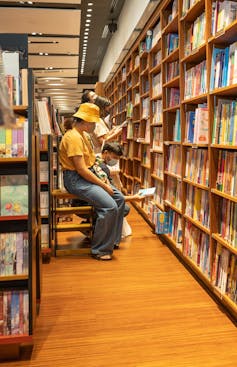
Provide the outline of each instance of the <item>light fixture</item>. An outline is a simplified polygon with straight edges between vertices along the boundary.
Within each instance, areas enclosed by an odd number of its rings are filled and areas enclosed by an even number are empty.
[[[92,12],[92,9],[90,8],[86,10],[88,11],[86,12]]]
[[[103,30],[101,38],[102,37],[104,40],[107,36],[109,31],[108,25],[105,25]]]
[[[88,32],[84,32],[84,35],[88,35],[90,33]]]
[[[47,56],[49,54],[47,53],[43,54]]]
[[[93,4],[93,2],[91,2],[87,4],[89,5],[87,6],[92,6]]]
[[[35,32],[30,33],[33,35],[34,35],[38,34]]]
[[[85,32],[88,32],[89,30],[89,28],[87,28],[86,27]],[[89,24],[88,26],[90,26]]]
[[[88,19],[87,18],[86,23],[90,23],[91,21],[92,20]]]
[[[86,17],[91,17],[93,15],[89,14],[86,14]]]
[[[88,36],[84,36],[84,40],[87,40],[88,38]]]
[[[39,55],[43,55],[42,51],[41,53],[40,51]]]

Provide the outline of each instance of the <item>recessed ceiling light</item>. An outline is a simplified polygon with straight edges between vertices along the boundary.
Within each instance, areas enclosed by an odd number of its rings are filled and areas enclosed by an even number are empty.
[[[31,5],[32,4],[34,3],[31,1],[27,1],[27,3]]]
[[[88,35],[90,33],[88,32],[84,32],[84,35]]]
[[[41,53],[40,51],[39,55],[43,55],[42,51]]]
[[[89,5],[87,6],[92,6],[93,4],[93,2],[91,2],[87,4]]]
[[[46,57],[48,54],[49,53],[45,53]]]
[[[92,20],[88,19],[87,18],[86,23],[90,23],[91,21]]]
[[[38,34],[35,32],[30,33],[33,35],[34,35]]]
[[[93,15],[89,14],[86,14],[86,17],[91,17]]]
[[[88,8],[90,9],[87,9],[87,12],[92,12],[92,9]]]
[[[24,4],[24,1],[19,1],[20,4]]]
[[[87,28],[86,27],[85,32],[88,32],[89,30],[89,28]],[[88,26],[90,26],[89,24]]]
[[[88,36],[84,36],[85,41],[87,38],[88,40]]]

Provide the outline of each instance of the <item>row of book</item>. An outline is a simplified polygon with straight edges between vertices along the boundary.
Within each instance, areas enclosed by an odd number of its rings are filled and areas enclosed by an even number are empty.
[[[152,77],[152,98],[156,98],[155,97],[160,95],[162,92],[162,74],[160,73],[156,74],[155,73]]]
[[[197,144],[206,144],[209,142],[209,138],[208,133],[209,132],[208,125],[208,109],[207,104],[198,104],[198,106],[194,111],[190,111],[186,112],[186,117],[185,138],[185,142],[187,142]]]
[[[162,123],[163,119],[162,106],[162,101],[161,99],[157,99],[159,100],[152,101],[152,124],[158,124]]]
[[[233,254],[227,249],[221,245],[222,244],[217,243],[215,252],[214,257],[212,273],[212,281],[213,285],[219,289],[222,294],[226,294],[234,303],[237,303],[237,256]]]
[[[0,276],[21,275],[23,274],[26,275],[28,274],[28,233],[24,232],[12,232],[10,233],[0,233]]]
[[[203,274],[210,278],[210,255],[209,236],[204,232],[199,229],[190,222],[186,220],[185,224],[184,243],[183,247],[184,255],[190,258],[201,270]]]
[[[178,176],[181,176],[181,158],[180,160],[181,154],[181,149],[179,145],[170,145],[172,146],[168,146],[167,151],[168,155],[167,153],[166,169],[167,171],[172,173]]]
[[[153,174],[161,179],[163,179],[164,176],[163,171],[163,155],[162,155],[158,153],[154,153],[153,158]]]
[[[181,181],[177,180],[176,178],[168,176],[167,178],[167,182],[165,195],[165,199],[166,203],[169,203],[176,207],[177,209],[181,210],[182,208],[182,186]]]
[[[198,1],[200,0],[183,0],[182,9],[182,15],[184,16],[193,5]]]
[[[178,48],[179,44],[179,35],[176,33],[168,33],[164,38],[164,53],[165,57],[169,55],[175,50]]]
[[[189,69],[185,71],[185,76],[184,95],[184,99],[189,99],[205,93],[207,92],[207,75],[206,64],[206,60],[203,60],[202,62]]]
[[[237,248],[237,203],[221,198],[219,202],[220,221],[219,230],[220,235],[235,248]]]
[[[1,175],[0,178],[0,216],[15,216],[28,215],[28,175]]]
[[[211,70],[210,83],[210,89],[212,90],[216,88],[229,86],[237,83],[237,68],[236,64],[237,50],[237,42],[235,42],[224,48],[220,48],[213,45],[212,58]]]
[[[234,198],[237,194],[237,177],[236,173],[237,161],[237,152],[235,152],[224,150],[219,150],[218,157],[218,168],[217,173],[216,188],[220,191],[225,192],[225,193],[233,196]]]
[[[199,47],[203,44],[205,43],[205,38],[206,20],[205,13],[202,13],[199,17],[198,16],[194,22],[195,23],[190,24],[186,31],[185,36],[185,43],[184,48],[185,52],[185,56],[188,56],[191,52]]]
[[[0,127],[0,158],[27,157],[28,155],[28,120],[24,117],[20,117],[16,119],[16,126],[20,126],[15,128],[10,128]]]
[[[162,126],[155,126],[157,127],[153,127],[153,131],[152,148],[154,150],[159,150],[159,151],[163,149],[163,131]]]
[[[0,291],[0,336],[17,335],[29,335],[29,295],[27,290],[12,290],[10,291]]]
[[[219,98],[216,107],[214,110],[214,118],[212,134],[212,143],[214,144],[233,145],[237,145],[237,101],[232,99],[227,99]]]
[[[201,148],[195,149],[187,148],[186,156],[185,177],[187,179],[195,183],[205,185],[203,186],[208,186],[209,184],[209,169],[208,150],[206,149],[199,149]]]
[[[180,90],[179,88],[175,88],[171,87],[173,88],[167,88],[167,106],[165,107],[169,108],[178,106],[180,102]]]
[[[216,0],[218,1],[213,1],[212,6],[212,34],[215,35],[217,31],[218,32],[224,29],[233,22],[237,19],[237,5],[236,1],[224,0],[225,1]]]
[[[186,205],[185,214],[197,221],[207,228],[209,228],[210,224],[209,207],[209,192],[193,186],[191,185],[187,185],[186,194]]]
[[[173,141],[178,142],[182,141],[181,140],[181,126],[180,113],[180,109],[177,109],[175,115],[175,119],[173,133],[173,137],[172,135]]]
[[[13,52],[3,51],[2,54],[3,67],[8,91],[10,105],[17,105],[17,106],[21,105],[28,106],[28,69],[20,69],[19,60],[19,52]]]
[[[173,79],[179,75],[179,62],[177,59],[176,61],[167,63],[166,68],[166,82],[168,82]]]

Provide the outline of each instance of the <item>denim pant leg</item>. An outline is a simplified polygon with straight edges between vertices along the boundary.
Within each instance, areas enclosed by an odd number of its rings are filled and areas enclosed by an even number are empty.
[[[91,247],[91,252],[94,254],[104,255],[105,254],[112,254],[113,250],[114,244],[116,240],[117,231],[113,229],[116,223],[117,225],[119,209],[117,204],[113,198],[104,190],[99,186],[91,183],[85,180],[74,171],[64,171],[64,184],[66,189],[71,193],[77,195],[81,199],[85,200],[92,205],[93,205],[96,213],[96,221],[93,236]]]
[[[121,240],[122,232],[123,221],[125,208],[125,200],[123,195],[116,187],[112,186],[114,193],[113,198],[117,204],[118,208],[118,213],[116,227],[114,223],[115,237],[115,244],[119,244]]]

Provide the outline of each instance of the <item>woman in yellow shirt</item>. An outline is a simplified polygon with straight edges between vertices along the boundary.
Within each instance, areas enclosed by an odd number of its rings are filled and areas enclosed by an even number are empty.
[[[91,143],[89,134],[93,132],[95,125],[100,119],[99,112],[99,107],[91,103],[83,103],[74,115],[75,121],[74,127],[66,132],[62,139],[59,151],[60,157],[60,161],[63,171],[64,185],[68,192],[77,195],[80,199],[84,200],[93,205],[96,214],[96,218],[91,246],[91,252],[93,257],[99,260],[111,260],[114,246],[120,244],[125,203],[124,198],[120,191],[108,183],[104,182],[93,173],[91,169],[95,162],[95,155]]]

